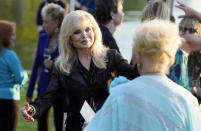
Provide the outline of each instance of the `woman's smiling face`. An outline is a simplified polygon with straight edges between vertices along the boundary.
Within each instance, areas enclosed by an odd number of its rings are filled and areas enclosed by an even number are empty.
[[[73,47],[77,48],[78,49],[82,49],[89,48],[93,45],[94,41],[94,33],[92,27],[89,25],[85,26],[79,28],[75,30],[71,37],[71,41],[73,45]]]

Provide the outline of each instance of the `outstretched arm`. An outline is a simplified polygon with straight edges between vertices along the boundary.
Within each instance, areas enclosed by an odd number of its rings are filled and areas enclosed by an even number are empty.
[[[179,16],[179,18],[184,18],[188,17],[188,18],[192,17],[197,19],[197,20],[201,21],[201,13],[200,13],[186,5],[180,2],[177,2],[177,3],[176,7],[184,11],[186,13],[183,15]]]
[[[50,108],[56,97],[58,93],[58,91],[60,87],[60,79],[59,73],[55,66],[54,66],[53,70],[51,74],[51,78],[49,84],[49,85],[45,93],[45,94],[38,96],[38,98],[32,103],[24,105],[26,106],[22,109],[22,113],[26,120],[27,119],[29,121],[34,121],[34,118],[38,118],[39,117],[46,111]]]

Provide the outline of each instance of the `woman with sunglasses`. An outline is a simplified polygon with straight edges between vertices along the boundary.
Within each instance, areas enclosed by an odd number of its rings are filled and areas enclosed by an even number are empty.
[[[198,98],[200,104],[201,92],[200,78],[201,72],[201,52],[199,51],[195,51],[197,52],[192,52],[188,57],[188,67],[189,83],[193,94]],[[198,20],[197,20],[194,18],[184,18],[181,22],[179,28],[182,35],[188,34],[192,34],[197,36],[201,36],[201,25]],[[196,49],[199,50],[199,48]]]
[[[191,91],[191,88],[190,88],[193,83],[192,84],[194,78],[192,78],[192,75],[194,75],[194,77],[200,77],[199,73],[200,68],[200,64],[199,61],[201,60],[196,60],[197,66],[197,67],[194,66],[195,62],[192,63],[192,59],[188,62],[188,59],[189,54],[196,51],[199,51],[200,49],[196,47],[192,44],[189,44],[186,40],[185,42],[184,40],[182,45],[177,52],[174,65],[170,68],[170,71],[169,76],[172,80],[181,85],[188,90]],[[180,35],[185,39],[184,35],[195,35],[199,36],[200,34],[201,26],[198,20],[197,20],[193,18],[186,18],[182,19],[179,25],[179,26]],[[192,66],[191,64],[190,74],[191,74],[189,78],[188,71],[188,63],[189,63],[193,64]],[[196,74],[192,73],[192,72],[196,67]],[[196,53],[196,57],[198,55],[199,58],[199,54]],[[189,57],[190,59],[191,58],[192,56]],[[190,82],[189,80],[190,78]]]

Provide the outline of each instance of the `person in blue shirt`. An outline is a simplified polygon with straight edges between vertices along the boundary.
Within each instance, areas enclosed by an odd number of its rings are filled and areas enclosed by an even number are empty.
[[[188,91],[168,78],[167,75],[169,67],[174,63],[174,58],[177,51],[182,40],[179,35],[179,31],[176,25],[168,21],[160,20],[152,20],[142,23],[141,25],[137,30],[135,34],[133,49],[134,50],[139,72],[141,76],[127,83],[118,86],[112,89],[110,95],[102,107],[89,124],[84,131],[200,131],[201,127],[200,120],[201,122],[201,113],[199,108],[197,99]]]
[[[42,9],[43,25],[43,26],[46,32],[46,33],[41,33],[38,41],[38,45],[35,59],[29,84],[26,96],[27,96],[27,102],[33,102],[33,95],[35,84],[38,77],[38,89],[37,91],[39,97],[40,96],[46,92],[49,83],[50,77],[50,75],[52,71],[52,66],[54,61],[59,54],[58,51],[58,36],[61,24],[64,17],[65,11],[63,8],[55,4],[52,3],[47,5]],[[57,131],[61,131],[63,126],[63,116],[61,95],[58,92],[58,96],[53,105],[54,111],[54,119],[56,130]],[[47,111],[38,120],[38,130],[41,131],[48,131],[48,120],[49,110]]]
[[[16,53],[10,48],[14,46],[14,40],[16,35],[15,32],[15,24],[7,21],[2,21],[1,19],[0,24],[0,108],[0,115],[1,113],[0,120],[0,130],[3,131],[16,131],[18,120],[18,113],[20,96],[20,92],[23,88],[28,79],[27,73],[24,71],[19,58]]]

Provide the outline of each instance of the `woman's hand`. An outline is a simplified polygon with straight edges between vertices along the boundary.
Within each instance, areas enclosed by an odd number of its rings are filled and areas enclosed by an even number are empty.
[[[178,16],[180,17],[178,18],[192,17],[194,17],[194,12],[193,14],[194,10],[193,9],[189,7],[182,3],[178,2],[177,3],[176,7],[184,11],[185,13],[185,15]]]
[[[49,69],[51,69],[53,64],[53,61],[51,60],[45,59],[44,62],[45,67]]]
[[[33,122],[34,120],[34,118],[30,115],[31,109],[30,105],[28,103],[22,108],[21,112],[22,110],[22,114],[27,121],[29,122]]]
[[[201,14],[195,10],[191,8],[188,6],[187,6],[184,4],[180,2],[177,2],[177,3],[176,7],[184,11],[185,13],[185,15],[182,15],[178,17],[181,18],[192,18],[192,17],[197,19],[200,20],[201,20]]]

